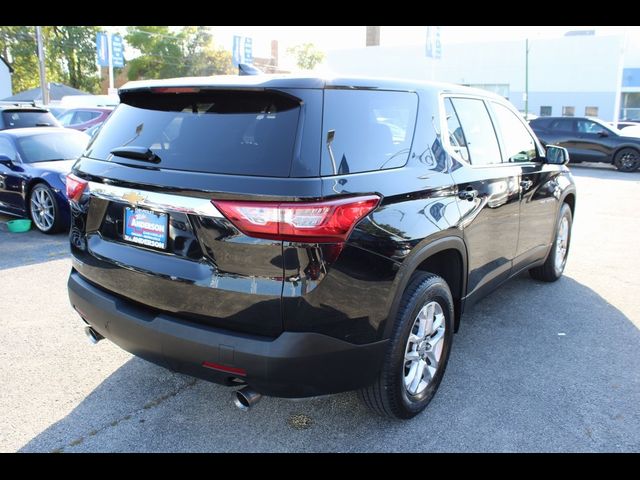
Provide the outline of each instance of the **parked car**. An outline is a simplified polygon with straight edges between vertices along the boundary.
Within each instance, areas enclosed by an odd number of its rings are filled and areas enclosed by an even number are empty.
[[[89,137],[84,133],[58,127],[22,128],[0,131],[0,211],[11,215],[29,217],[37,229],[44,233],[54,233],[69,227],[69,209],[65,186],[66,176],[75,160],[79,157],[89,141]]]
[[[59,119],[68,109],[68,107],[54,106],[50,105],[46,105],[42,107],[45,108],[49,110],[56,119]]]
[[[105,122],[101,122],[92,126],[85,130],[83,132],[90,136],[89,137],[93,138],[103,124]]]
[[[556,144],[567,148],[572,162],[576,163],[585,162],[593,162],[612,163],[619,171],[628,172],[637,170],[640,165],[640,138],[626,134],[626,132],[614,129],[599,119],[588,117],[541,117],[530,122],[531,127],[543,144]]]
[[[32,104],[5,102],[0,102],[0,130],[29,127],[59,127],[60,123],[47,109],[34,106]]]
[[[83,131],[95,125],[103,123],[109,116],[113,110],[112,108],[99,108],[71,108],[61,115],[59,119],[60,122],[63,126],[77,130]]]
[[[628,121],[621,121],[617,123],[617,130],[621,130],[625,129],[629,127],[640,127],[640,123],[636,122]],[[607,122],[607,126],[608,125],[613,128],[616,128],[614,124],[614,122]]]
[[[245,386],[235,392],[236,405],[246,410],[263,395],[305,397],[358,389],[367,406],[383,415],[409,419],[424,409],[440,385],[463,310],[517,273],[528,270],[535,279],[554,282],[563,274],[569,247],[576,192],[565,148],[541,145],[517,110],[503,98],[490,92],[451,85],[384,80],[254,76],[132,82],[120,88],[121,103],[99,131],[66,180],[73,215],[70,236],[73,263],[68,283],[70,302],[86,324],[86,333],[94,343],[105,337],[142,358],[191,375],[227,385]]]

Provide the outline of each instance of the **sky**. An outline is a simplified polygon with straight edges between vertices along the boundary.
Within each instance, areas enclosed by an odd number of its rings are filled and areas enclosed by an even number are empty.
[[[268,56],[271,39],[278,39],[284,49],[297,43],[311,42],[324,51],[346,48],[364,47],[366,26],[343,26],[335,27],[313,26],[213,26],[212,30],[217,43],[226,48],[231,48],[233,35],[252,37],[256,56]],[[640,27],[568,26],[484,26],[480,27],[458,26],[441,26],[441,38],[443,45],[476,41],[513,40],[529,38],[549,38],[563,36],[565,32],[575,30],[595,30],[597,35],[617,34],[633,30],[638,31]],[[425,42],[427,26],[381,26],[381,44],[389,46],[420,44]]]

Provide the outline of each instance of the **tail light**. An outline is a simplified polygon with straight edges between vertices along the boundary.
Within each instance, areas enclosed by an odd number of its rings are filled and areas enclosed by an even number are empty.
[[[379,203],[380,197],[373,195],[318,202],[259,202],[212,200],[212,202],[228,220],[244,233],[249,236],[270,239],[292,241],[296,242],[331,243],[346,241],[357,222],[370,213]]]
[[[68,174],[66,180],[66,195],[70,201],[78,202],[85,190],[88,182],[72,174]]]

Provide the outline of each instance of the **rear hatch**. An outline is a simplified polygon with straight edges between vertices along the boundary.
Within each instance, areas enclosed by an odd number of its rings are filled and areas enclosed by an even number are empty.
[[[73,174],[88,183],[81,201],[72,205],[73,216],[71,236],[74,268],[89,281],[115,294],[153,310],[169,312],[191,322],[261,335],[276,336],[282,331],[281,300],[283,281],[282,240],[248,237],[224,217],[210,200],[283,201],[319,197],[320,191],[319,168],[321,89],[209,89],[164,86],[121,92],[121,103],[109,118],[75,166]]]

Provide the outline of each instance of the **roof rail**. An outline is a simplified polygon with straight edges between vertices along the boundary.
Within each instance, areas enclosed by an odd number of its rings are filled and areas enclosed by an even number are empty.
[[[28,106],[37,107],[35,100],[29,101],[5,101],[7,100],[1,101],[0,99],[0,105],[13,106]]]

